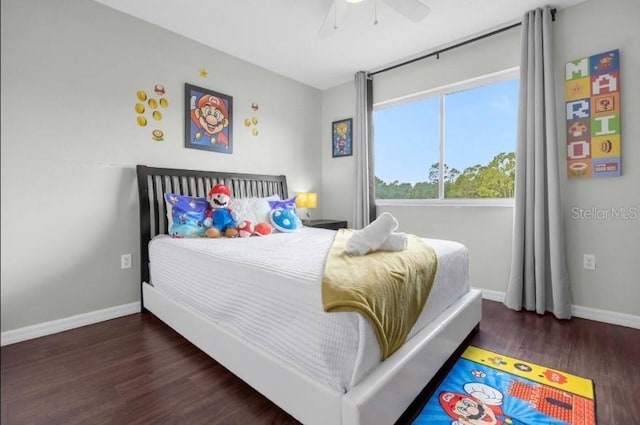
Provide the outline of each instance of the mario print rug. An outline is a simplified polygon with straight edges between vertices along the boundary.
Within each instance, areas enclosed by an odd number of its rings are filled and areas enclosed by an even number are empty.
[[[412,425],[493,425],[595,425],[595,403],[593,382],[587,379],[481,349],[469,345],[431,397]]]

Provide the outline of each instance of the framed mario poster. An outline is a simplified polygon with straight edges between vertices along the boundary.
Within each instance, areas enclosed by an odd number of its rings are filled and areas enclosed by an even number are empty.
[[[351,118],[341,120],[332,122],[332,156],[334,157],[351,156],[353,152],[352,139],[353,129],[353,119]]]
[[[185,147],[229,154],[233,153],[232,127],[233,97],[186,83],[185,88]]]

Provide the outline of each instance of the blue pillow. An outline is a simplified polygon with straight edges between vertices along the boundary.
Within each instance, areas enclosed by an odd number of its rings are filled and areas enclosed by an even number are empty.
[[[299,219],[295,211],[287,209],[281,208],[277,208],[272,210],[270,215],[271,221],[273,225],[278,231],[283,232],[295,232],[300,228],[299,223]]]
[[[187,238],[204,237],[206,229],[204,225],[205,220],[210,207],[208,201],[204,198],[165,193],[165,198],[167,209],[167,215],[169,226],[168,232],[172,237],[181,238]]]

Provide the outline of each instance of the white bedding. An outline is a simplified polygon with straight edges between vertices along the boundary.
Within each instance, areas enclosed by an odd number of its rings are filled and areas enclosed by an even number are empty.
[[[151,241],[149,250],[151,282],[156,289],[197,311],[230,332],[252,341],[256,346],[275,355],[315,380],[345,392],[358,383],[380,360],[380,350],[373,328],[367,320],[357,313],[324,313],[320,289],[325,258],[335,235],[334,231],[304,227],[303,231],[292,233],[279,233],[266,237],[227,239],[174,239],[164,235],[158,236]],[[418,321],[410,333],[409,339],[469,289],[468,253],[464,245],[449,241],[426,239],[434,248],[438,256],[438,269],[431,294]]]

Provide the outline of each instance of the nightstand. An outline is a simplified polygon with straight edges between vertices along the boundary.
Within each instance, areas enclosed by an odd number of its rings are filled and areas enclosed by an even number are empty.
[[[308,227],[321,228],[333,230],[337,230],[343,228],[347,228],[347,221],[340,220],[322,219],[316,219],[308,221],[303,221],[303,224]]]

